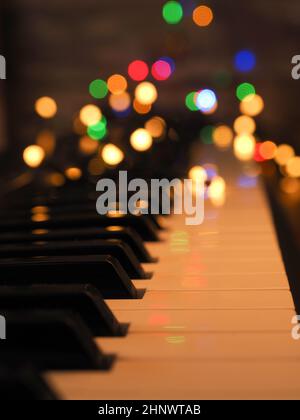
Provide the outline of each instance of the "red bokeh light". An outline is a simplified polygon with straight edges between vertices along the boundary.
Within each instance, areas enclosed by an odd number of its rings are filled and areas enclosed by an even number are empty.
[[[128,67],[128,73],[131,79],[138,82],[142,81],[146,79],[149,73],[149,69],[147,63],[144,63],[146,62],[140,60],[136,60],[131,63]]]

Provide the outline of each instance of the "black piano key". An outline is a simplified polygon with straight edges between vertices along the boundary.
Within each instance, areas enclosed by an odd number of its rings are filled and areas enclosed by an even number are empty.
[[[117,259],[130,277],[137,279],[145,279],[150,277],[145,272],[131,249],[127,245],[118,240],[90,240],[77,242],[71,241],[49,242],[44,242],[33,244],[26,244],[0,245],[0,258],[21,257],[31,256],[72,255],[109,255]]]
[[[20,309],[25,310],[40,309],[69,310],[80,315],[82,319],[95,336],[104,336],[108,337],[117,336],[124,336],[127,331],[127,325],[120,324],[106,304],[98,290],[91,286],[87,285],[76,285],[68,286],[60,285],[44,286],[36,286],[14,287],[0,286],[0,314],[7,311]]]
[[[13,363],[9,366],[0,365],[0,393],[2,401],[51,401],[58,400],[59,398],[42,377],[38,371],[31,366],[17,366]]]
[[[71,214],[67,216],[61,215],[51,218],[46,214],[42,214],[40,220],[37,219],[33,220],[29,218],[21,219],[1,219],[0,224],[0,232],[7,232],[26,231],[36,229],[72,228],[93,227],[105,227],[113,225],[120,225],[134,228],[145,241],[158,241],[157,228],[149,217],[142,215],[129,215],[115,214],[115,213],[105,216],[101,216],[93,212],[83,214]]]
[[[117,260],[110,256],[88,256],[62,256],[32,257],[16,259],[0,259],[0,284],[7,285],[62,284],[66,285],[75,284],[91,284],[101,293],[104,298],[117,299],[139,298],[139,294],[127,274]]]
[[[105,355],[96,344],[89,329],[78,315],[71,312],[64,311],[46,310],[20,310],[18,311],[9,311],[4,313],[6,319],[7,331],[7,339],[1,343],[0,353],[1,359],[7,361],[8,365],[15,362],[22,363],[31,363],[37,368],[43,370],[73,370],[110,369],[113,359],[112,355]]]
[[[27,232],[0,233],[0,244],[20,243],[24,243],[40,241],[70,241],[68,240],[76,241],[94,239],[115,239],[120,240],[128,244],[136,255],[140,262],[145,262],[149,263],[156,262],[156,258],[151,257],[142,240],[139,234],[130,228],[118,226],[110,226],[106,228],[89,228],[67,229],[54,229],[56,230],[38,229]]]

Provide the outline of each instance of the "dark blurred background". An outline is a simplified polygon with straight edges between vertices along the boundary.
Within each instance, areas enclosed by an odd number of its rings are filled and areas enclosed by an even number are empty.
[[[55,122],[55,128],[59,135],[71,131],[73,115],[85,104],[91,100],[88,91],[89,82],[98,77],[105,79],[112,73],[126,74],[128,63],[137,58],[151,62],[163,55],[171,56],[176,62],[176,71],[170,80],[161,87],[156,107],[157,112],[185,118],[189,115],[184,105],[185,96],[190,91],[205,86],[215,89],[219,98],[219,109],[209,120],[230,123],[238,114],[238,102],[235,98],[236,84],[243,81],[253,82],[265,101],[265,110],[256,120],[268,139],[298,145],[300,128],[299,108],[300,81],[294,81],[291,77],[291,57],[300,53],[300,0],[247,0],[205,1],[214,10],[214,23],[207,28],[198,28],[187,16],[180,25],[168,25],[163,21],[161,13],[164,0],[52,0],[48,2],[41,0],[1,0],[0,53],[7,57],[7,81],[0,81],[1,103],[5,105],[7,122],[1,117],[1,143],[3,152],[5,143],[4,126],[8,134],[6,146],[12,150],[33,143],[38,127],[34,112],[34,101],[45,94],[56,99],[59,109]],[[233,60],[234,54],[240,49],[250,49],[257,55],[257,66],[250,74],[241,74],[234,69]],[[187,12],[203,2],[184,0]],[[227,79],[226,86],[219,82]]]

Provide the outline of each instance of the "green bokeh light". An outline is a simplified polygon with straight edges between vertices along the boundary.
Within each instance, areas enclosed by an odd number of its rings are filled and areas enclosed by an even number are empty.
[[[203,144],[212,144],[213,142],[213,138],[214,126],[208,125],[201,129],[200,134],[201,140]]]
[[[186,97],[185,104],[186,102],[186,107],[191,111],[199,111],[195,103],[195,96],[197,92],[190,92]]]
[[[256,92],[255,87],[250,83],[249,83],[246,82],[239,85],[236,90],[236,94],[237,98],[241,101],[247,97],[248,95],[255,94]]]
[[[90,138],[94,140],[101,140],[106,136],[107,132],[107,128],[106,126],[107,122],[105,117],[103,116],[101,120],[96,124],[89,126],[87,130],[87,133]]]
[[[182,20],[183,16],[183,9],[180,3],[176,1],[168,1],[163,7],[163,17],[165,21],[169,24],[177,24]]]
[[[92,97],[93,97],[96,99],[101,99],[105,98],[108,92],[108,88],[106,82],[100,79],[95,79],[97,80],[92,81],[89,86],[89,91]]]

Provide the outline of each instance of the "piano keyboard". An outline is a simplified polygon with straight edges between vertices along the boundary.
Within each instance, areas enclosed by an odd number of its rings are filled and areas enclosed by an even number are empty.
[[[165,217],[141,216],[98,217],[91,214],[90,203],[86,206],[89,217],[82,223],[86,214],[84,203],[73,209],[57,202],[31,209],[27,202],[19,212],[3,210],[0,237],[0,313],[6,316],[8,339],[1,342],[0,389],[5,391],[8,399],[20,393],[28,399],[90,399],[101,400],[218,399],[295,398],[299,395],[300,373],[298,358],[299,343],[292,338],[291,331],[295,310],[268,203],[261,182],[249,189],[238,186],[239,167],[232,163],[220,169],[228,182],[225,204],[220,207],[206,201],[204,223],[199,226],[186,226],[185,215]],[[44,216],[37,219],[29,214]]]

